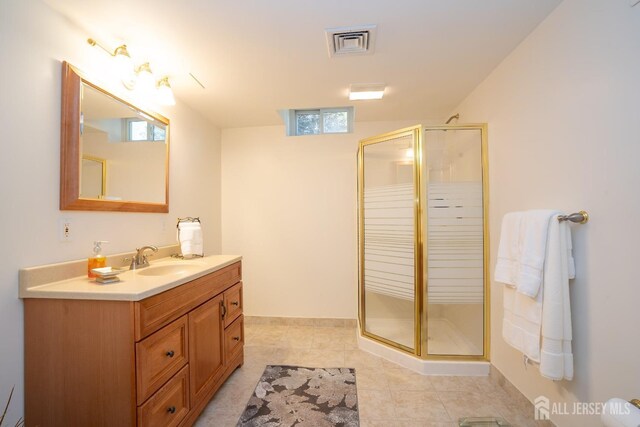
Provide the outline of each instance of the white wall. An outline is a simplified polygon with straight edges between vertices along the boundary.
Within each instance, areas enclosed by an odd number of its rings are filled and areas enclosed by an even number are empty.
[[[0,42],[2,77],[0,81],[0,126],[2,130],[0,164],[0,294],[0,402],[3,406],[13,384],[17,386],[6,421],[12,426],[23,413],[23,316],[22,303],[18,298],[18,270],[24,267],[82,258],[91,254],[92,240],[103,239],[112,242],[104,248],[107,254],[133,250],[137,246],[144,244],[165,245],[175,241],[175,221],[178,216],[199,215],[203,220],[206,250],[209,254],[220,253],[220,131],[182,104],[160,111],[171,120],[170,214],[59,212],[59,173],[61,61],[65,59],[82,69],[90,76],[97,76],[118,86],[112,75],[100,75],[110,57],[85,43],[88,35],[38,1],[32,0],[3,0],[0,4]],[[72,218],[73,242],[61,243],[58,239],[58,218]]]
[[[574,381],[552,382],[541,378],[535,367],[525,369],[520,354],[505,344],[501,337],[502,291],[500,284],[492,283],[492,363],[531,399],[544,394],[554,402],[603,401],[614,395],[629,399],[640,396],[640,342],[637,337],[637,326],[640,322],[638,272],[640,225],[638,218],[640,203],[640,7],[630,8],[628,0],[565,0],[455,111],[461,114],[461,122],[489,122],[489,150],[492,268],[495,264],[501,218],[508,211],[536,208],[558,208],[570,213],[584,208],[592,217],[588,224],[573,226],[574,250],[578,277],[571,283],[571,294],[575,372]],[[556,416],[551,419],[561,426],[600,426],[598,417]]]
[[[284,126],[226,129],[222,131],[222,222],[223,229],[222,250],[226,253],[238,253],[244,256],[243,273],[246,314],[254,316],[357,318],[357,147],[360,139],[408,126],[419,122],[355,123],[355,132],[350,134],[286,137]]]

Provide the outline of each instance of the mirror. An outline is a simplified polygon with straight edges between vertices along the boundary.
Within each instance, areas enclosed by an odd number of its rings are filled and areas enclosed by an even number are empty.
[[[60,210],[85,210],[139,212],[168,212],[169,120],[159,114],[138,108],[87,80],[81,73],[64,61],[62,77],[61,175]]]
[[[106,174],[106,159],[90,156],[83,154],[81,168],[81,182],[80,186],[81,190],[80,197],[86,199],[103,199],[106,195],[106,183],[107,179]]]

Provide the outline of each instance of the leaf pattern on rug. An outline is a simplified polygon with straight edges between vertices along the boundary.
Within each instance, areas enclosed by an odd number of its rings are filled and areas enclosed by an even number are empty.
[[[255,394],[258,398],[262,399],[266,396],[269,391],[274,391],[273,387],[272,386],[269,382],[264,381],[260,381],[257,386],[255,390]]]
[[[328,403],[329,407],[334,407],[344,401],[347,407],[353,408],[357,402],[356,396],[355,375],[348,369],[327,369],[325,370],[319,370],[320,374],[310,380],[308,383],[309,388],[305,393],[317,396],[317,403]]]
[[[280,385],[284,386],[288,390],[297,389],[316,377],[322,375],[323,370],[317,369],[298,368],[296,369],[288,369],[287,371],[288,375],[273,381],[273,385]]]
[[[359,426],[355,370],[347,368],[324,369],[269,365],[265,370],[237,425],[241,427],[355,427]]]

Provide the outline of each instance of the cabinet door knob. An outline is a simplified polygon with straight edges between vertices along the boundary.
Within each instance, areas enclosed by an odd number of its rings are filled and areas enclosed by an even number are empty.
[[[170,357],[170,358],[174,356],[174,352],[175,351],[171,350],[166,352],[166,356]]]
[[[226,314],[226,310],[227,311],[223,301],[220,302],[221,306],[221,314],[222,318],[224,318]]]
[[[239,306],[239,302],[238,301],[235,301],[231,302],[231,305],[236,306],[236,307]]]
[[[176,410],[175,406],[170,406],[172,407],[167,408],[167,412],[172,414],[176,412]]]
[[[234,339],[232,340],[236,341],[240,341],[240,337],[238,336],[232,338]]]

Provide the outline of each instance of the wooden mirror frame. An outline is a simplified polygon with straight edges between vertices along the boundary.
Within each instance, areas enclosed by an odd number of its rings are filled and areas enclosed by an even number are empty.
[[[136,212],[169,213],[169,136],[166,141],[165,174],[165,203],[158,203],[133,201],[87,199],[80,198],[80,174],[81,154],[80,143],[81,85],[84,83],[137,110],[167,125],[167,137],[169,133],[169,120],[156,113],[141,109],[87,80],[76,68],[65,61],[62,64],[62,87],[60,177],[60,210],[105,211]]]

